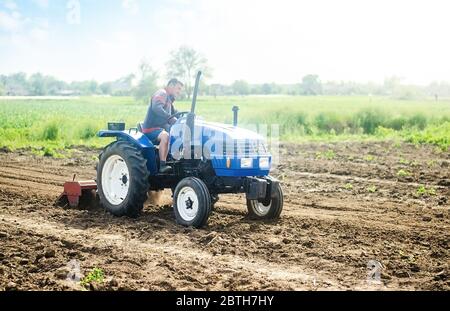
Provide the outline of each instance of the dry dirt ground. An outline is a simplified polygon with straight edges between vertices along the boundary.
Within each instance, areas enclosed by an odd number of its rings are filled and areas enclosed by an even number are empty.
[[[79,150],[69,159],[52,159],[33,156],[28,151],[0,154],[0,290],[62,290],[81,289],[79,283],[67,280],[67,275],[79,266],[79,273],[85,275],[96,266],[105,272],[105,280],[87,288],[97,290],[346,290],[350,289],[403,290],[450,290],[450,256],[449,252],[450,232],[450,154],[428,146],[419,147],[391,142],[375,143],[352,143],[283,145],[281,149],[281,164],[272,174],[281,180],[285,194],[285,206],[280,220],[273,222],[254,221],[247,217],[245,202],[243,195],[222,195],[205,229],[184,228],[175,224],[169,191],[163,194],[159,206],[148,202],[141,216],[135,219],[113,217],[98,207],[79,209],[61,208],[54,205],[63,183],[77,173],[79,179],[95,178],[95,150]],[[368,263],[373,259],[381,264],[381,283],[368,278]],[[421,184],[426,187],[426,194],[417,193]]]

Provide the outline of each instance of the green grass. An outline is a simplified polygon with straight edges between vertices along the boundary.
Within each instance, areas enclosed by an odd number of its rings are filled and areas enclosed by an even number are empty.
[[[232,120],[231,108],[235,105],[240,106],[239,125],[254,130],[259,123],[259,131],[279,132],[281,140],[294,142],[313,141],[365,140],[382,140],[387,139],[402,140],[417,144],[434,144],[444,151],[449,147],[450,131],[450,101],[435,102],[434,100],[410,101],[393,100],[381,97],[341,96],[322,96],[312,97],[290,96],[250,96],[246,97],[199,97],[197,104],[197,114],[207,120],[230,124]],[[97,131],[106,127],[107,121],[125,121],[128,127],[133,127],[146,116],[147,105],[138,103],[129,97],[82,97],[78,99],[62,100],[0,100],[0,146],[12,149],[28,147],[37,150],[48,147],[47,154],[57,153],[58,150],[80,145],[95,147],[103,146],[111,139],[100,139],[95,136]],[[175,103],[179,111],[190,109],[190,103],[185,101]],[[332,153],[320,155],[327,159],[333,158]]]

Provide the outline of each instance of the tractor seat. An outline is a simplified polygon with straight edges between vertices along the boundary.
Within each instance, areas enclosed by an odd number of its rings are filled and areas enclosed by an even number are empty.
[[[137,128],[139,132],[144,134],[145,135],[143,132],[143,122],[139,122],[137,125]],[[155,148],[158,149],[159,149],[159,142],[158,144],[154,144]]]
[[[137,128],[139,132],[143,133],[142,128],[143,130],[143,122],[139,122],[137,125]]]

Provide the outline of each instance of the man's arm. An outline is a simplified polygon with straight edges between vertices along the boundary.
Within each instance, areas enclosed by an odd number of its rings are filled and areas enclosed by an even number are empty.
[[[172,117],[169,121],[168,119],[168,123],[171,125],[173,125],[177,120],[177,118],[176,117]],[[171,113],[172,115],[178,113],[178,112],[175,108],[172,102],[171,107]]]
[[[170,116],[170,114],[166,111],[164,110],[165,100],[164,96],[155,96],[153,100],[152,98],[152,108],[151,106],[152,113],[161,118],[165,118],[167,120]]]
[[[178,113],[178,111],[173,104],[172,102],[171,107],[172,114],[174,114]]]

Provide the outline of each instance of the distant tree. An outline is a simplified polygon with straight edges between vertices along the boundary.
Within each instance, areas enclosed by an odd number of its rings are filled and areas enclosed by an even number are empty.
[[[6,94],[9,95],[27,95],[28,93],[29,87],[26,74],[21,72],[20,73],[16,73],[9,75],[6,79],[5,87],[6,89]]]
[[[195,78],[197,71],[201,70],[204,78],[208,78],[211,73],[211,69],[208,67],[206,58],[192,48],[187,46],[181,46],[181,47],[171,52],[169,61],[166,63],[167,71],[167,78],[178,78],[184,82],[185,86],[185,91],[187,95],[188,99],[190,99],[193,87],[193,81]]]
[[[47,91],[45,80],[42,74],[40,73],[35,73],[30,77],[29,82],[29,91],[31,95],[37,96],[41,96],[46,95]]]
[[[223,85],[217,84],[210,84],[208,88],[208,95],[214,96],[216,98],[219,94],[219,96],[222,95],[222,90],[221,92],[222,86]]]
[[[74,91],[75,91],[80,94],[85,95],[90,95],[98,93],[98,84],[95,80],[92,80],[88,81],[75,81],[70,84],[69,88]]]
[[[248,95],[250,91],[250,89],[249,85],[246,81],[242,80],[236,80],[232,85],[233,92],[234,94],[243,95]]]
[[[267,83],[265,83],[261,86],[261,90],[262,94],[266,95],[271,94],[272,94],[272,85]]]
[[[305,95],[318,95],[322,94],[322,85],[319,79],[319,75],[308,74],[310,75],[307,75],[302,78],[302,82],[300,86],[300,94]]]
[[[427,94],[432,96],[437,100],[441,97],[446,97],[450,96],[450,83],[448,82],[437,82],[435,81],[431,83],[425,88],[425,90]]]
[[[60,92],[66,89],[67,89],[67,83],[66,83],[51,76],[44,76],[44,83],[46,87],[46,94],[44,95],[56,95],[60,94]]]
[[[61,91],[67,88],[67,84],[63,81],[57,79],[51,76],[45,76],[40,73],[36,73],[31,75],[28,81],[28,94],[37,96],[48,95],[57,95]]]
[[[402,83],[403,78],[396,76],[392,76],[387,78],[384,80],[383,88],[385,92],[386,95],[392,95],[395,93]]]
[[[250,90],[250,94],[263,94],[262,87],[262,85],[260,84],[253,84],[255,85],[251,85]]]
[[[88,82],[88,90],[89,94],[96,94],[98,89],[98,85],[97,81],[93,80],[92,80]]]
[[[4,88],[3,84],[0,84],[0,95],[1,97],[4,93]]]
[[[275,83],[272,83],[270,84],[271,88],[271,94],[280,94],[282,89],[281,86]]]
[[[105,82],[101,84],[100,85],[99,87],[102,93],[102,94],[106,95],[109,94],[109,96],[112,92],[112,82]]]
[[[130,74],[128,75],[120,78],[116,80],[111,83],[111,94],[114,96],[128,96],[132,95],[133,91],[133,82],[136,78],[135,74]]]
[[[424,92],[420,87],[412,85],[398,85],[395,89],[393,94],[391,96],[396,99],[407,100],[411,100],[420,98],[424,96]]]
[[[148,62],[142,61],[139,66],[140,76],[140,80],[137,86],[133,92],[136,100],[142,102],[147,102],[151,96],[157,89],[157,83],[158,75],[156,71],[152,68]]]

